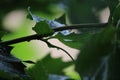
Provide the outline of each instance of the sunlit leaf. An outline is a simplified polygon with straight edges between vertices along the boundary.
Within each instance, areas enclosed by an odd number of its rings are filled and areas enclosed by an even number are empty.
[[[28,7],[28,11],[29,13],[27,17],[30,19],[32,18],[33,21],[37,22],[46,21],[48,25],[52,28],[64,26],[65,25],[53,20],[49,20],[44,18],[41,18],[31,13],[33,12],[30,11],[30,7]]]
[[[64,75],[63,69],[71,65],[73,63],[71,62],[64,62],[60,59],[62,58],[52,58],[49,53],[46,57],[41,60],[37,61],[37,63],[32,67],[28,70],[28,74],[30,74],[31,78],[34,80],[48,80],[48,76],[51,74],[62,75]]]
[[[28,7],[28,11],[29,13],[27,17],[30,19],[32,18],[32,20],[38,23],[39,21],[39,23],[43,21],[47,21],[46,22],[48,25],[49,26],[53,29],[53,28],[65,26],[65,24],[62,24],[54,20],[50,20],[38,17],[35,15],[34,16],[30,10],[30,7]],[[70,31],[66,30],[60,32],[64,35],[69,35],[70,33]],[[54,35],[57,34],[56,32]]]

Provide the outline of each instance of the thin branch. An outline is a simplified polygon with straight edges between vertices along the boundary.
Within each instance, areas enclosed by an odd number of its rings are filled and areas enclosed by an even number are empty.
[[[35,39],[43,39],[41,38],[46,37],[52,34],[46,33],[48,34],[44,34],[40,35],[36,34],[24,37],[11,40],[2,42],[0,42],[0,45],[9,45],[21,42],[28,41]]]
[[[45,42],[46,42],[49,47],[51,47],[55,48],[60,49],[66,53],[71,59],[75,64],[75,61],[73,57],[64,49],[60,47],[56,46],[52,44],[46,40],[41,40]]]
[[[54,30],[55,32],[65,30],[71,29],[75,29],[88,28],[102,28],[107,26],[109,24],[107,23],[86,23],[84,24],[78,24],[68,25],[56,28],[54,28]]]
[[[68,25],[60,27],[58,27],[53,29],[55,32],[64,30],[73,29],[87,28],[102,28],[106,26],[107,26],[108,23],[89,23],[85,24],[78,24]],[[43,37],[47,37],[51,35],[52,34],[46,33],[48,34],[44,34],[40,35],[36,34],[24,37],[11,40],[8,41],[0,42],[0,45],[9,45],[21,42],[25,41],[29,41],[35,39],[42,39]]]

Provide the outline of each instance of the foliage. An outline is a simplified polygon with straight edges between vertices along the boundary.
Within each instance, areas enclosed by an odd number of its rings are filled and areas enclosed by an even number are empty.
[[[118,56],[115,55],[118,55],[119,49],[118,45],[119,45],[117,41],[119,40],[118,37],[119,37],[119,34],[117,32],[120,32],[118,30],[120,25],[119,25],[119,17],[120,15],[118,15],[119,14],[119,10],[120,10],[119,7],[116,7],[120,3],[116,2],[114,4],[112,3],[113,1],[110,1],[108,0],[107,4],[108,4],[111,12],[111,15],[110,16],[111,18],[108,18],[111,19],[108,26],[102,31],[101,32],[92,36],[90,40],[86,42],[85,46],[82,47],[81,52],[78,56],[77,60],[76,60],[76,69],[82,75],[83,80],[86,79],[98,80],[101,79],[101,80],[114,80],[114,79],[119,80],[120,79],[118,76],[120,75],[115,73],[116,73],[119,73],[119,68],[118,67],[120,64],[117,62],[118,58],[117,58]],[[118,64],[118,66],[116,66],[116,63]],[[115,22],[112,24],[112,22]],[[116,73],[113,72],[116,71]],[[117,69],[118,71],[115,70]],[[115,58],[113,59],[113,57]],[[113,18],[113,21],[112,18]],[[116,67],[116,69],[115,68]],[[113,75],[112,74],[113,73]]]
[[[53,59],[50,55],[49,53],[44,59],[37,61],[35,65],[28,70],[28,72],[32,78],[32,80],[48,80],[49,76],[52,75],[56,75],[54,74],[60,75],[64,75],[63,70],[65,68],[71,65],[73,63],[71,62],[63,62],[61,58],[59,58]]]
[[[93,34],[89,33],[85,33],[79,34],[72,33],[69,35],[65,36],[60,33],[55,36],[55,37],[65,44],[66,45],[73,48],[80,49],[82,47],[86,40],[90,39],[88,38]]]
[[[49,25],[46,23],[46,21],[42,21],[36,24],[34,28],[33,29],[37,34],[45,34],[45,33],[48,33],[49,34],[53,33],[54,31],[52,29],[50,29]],[[42,25],[42,26],[41,25]],[[41,27],[40,26],[41,26]]]
[[[96,75],[100,72],[96,72],[100,69],[101,69],[100,67],[103,63],[105,61],[104,59],[107,55],[107,57],[111,55],[111,51],[112,52],[114,48],[112,43],[114,39],[114,37],[116,30],[113,26],[109,26],[105,28],[105,29],[98,33],[92,36],[90,40],[86,42],[86,44],[82,47],[80,55],[78,55],[78,59],[76,61],[76,70],[81,74],[83,75],[81,76],[88,76],[97,77],[94,75]]]
[[[71,76],[67,76],[63,70],[71,65],[75,65],[75,69],[79,74],[82,80],[120,80],[119,73],[120,75],[120,68],[119,70],[120,65],[119,60],[120,62],[120,54],[119,56],[120,50],[120,4],[119,0],[97,0],[99,1],[93,0],[84,0],[86,1],[80,0],[71,0],[67,2],[66,3],[66,0],[59,1],[61,0],[33,0],[35,1],[31,1],[31,3],[36,3],[36,6],[32,5],[33,9],[33,13],[35,11],[39,13],[39,11],[35,8],[39,8],[38,7],[39,2],[41,4],[39,9],[45,13],[52,15],[52,10],[48,9],[52,3],[56,4],[56,8],[61,2],[64,6],[65,3],[69,8],[68,13],[68,17],[72,23],[78,23],[79,19],[81,22],[79,23],[86,23],[87,25],[84,26],[95,26],[93,27],[100,29],[98,30],[91,30],[94,28],[90,27],[84,28],[83,31],[78,29],[81,28],[80,24],[75,25],[75,24],[68,26],[70,28],[65,28],[67,27],[66,22],[67,22],[65,13],[61,18],[60,18],[53,20],[39,17],[39,16],[33,14],[27,4],[28,10],[28,14],[27,18],[35,22],[35,26],[30,29],[36,32],[36,34],[13,40],[6,41],[2,41],[3,36],[6,32],[1,28],[0,29],[0,79],[5,80],[15,80],[13,79],[22,80],[61,80],[59,79],[66,80],[72,80]],[[19,59],[12,55],[11,50],[13,50],[13,47],[9,46],[12,44],[17,43],[24,41],[28,41],[33,40],[37,39],[44,42],[50,47],[60,49],[64,51],[73,61],[74,62],[65,62],[60,58],[52,58],[50,54],[46,55],[44,58],[40,59],[36,62],[34,62],[31,60],[25,60]],[[96,11],[98,12],[104,8],[109,6],[110,14],[109,19],[107,25],[104,24],[104,27],[99,27],[101,23],[97,25],[93,24],[87,24],[89,22],[99,22],[98,16],[97,18],[96,15]],[[67,51],[60,47],[54,45],[47,40],[51,39],[52,38],[56,38],[69,47],[81,50],[77,57],[75,61],[72,57]],[[13,2],[16,6],[16,1],[14,0],[10,1],[6,0],[0,4],[1,5],[6,2],[7,3],[5,4]],[[71,27],[78,30],[78,34],[73,31],[67,29],[71,29]],[[22,62],[32,64],[32,66],[26,68],[25,64]],[[3,13],[6,13],[10,10],[6,9],[3,9]],[[9,9],[13,10],[14,5],[9,7]],[[46,6],[43,9],[43,3],[46,3]],[[0,21],[4,15],[3,15],[0,13],[1,14]],[[81,5],[76,5],[79,1]],[[93,12],[90,8],[94,8]],[[22,1],[20,1],[21,5]]]

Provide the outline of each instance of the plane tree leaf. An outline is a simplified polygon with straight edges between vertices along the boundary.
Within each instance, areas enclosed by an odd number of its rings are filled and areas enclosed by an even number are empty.
[[[83,79],[86,75],[88,77],[95,78],[101,70],[101,65],[102,67],[102,69],[106,67],[103,67],[103,64],[109,62],[106,60],[108,60],[110,55],[108,54],[112,52],[114,48],[113,49],[114,45],[113,47],[113,42],[116,31],[115,27],[111,26],[109,26],[107,27],[100,32],[93,35],[85,44],[82,48],[79,55],[78,56],[76,62],[76,71],[79,72],[79,73],[82,77]]]
[[[34,28],[33,26],[33,30],[38,34],[53,34],[54,32],[49,26],[46,22],[47,21],[42,21],[37,23],[36,24]]]
[[[41,60],[37,61],[35,65],[32,67],[28,69],[28,74],[31,76],[32,80],[48,80],[48,77],[51,75],[64,75],[63,69],[73,64],[72,62],[64,62],[60,59],[62,58],[53,58],[49,55],[51,54],[49,54]]]
[[[72,33],[69,35],[67,35],[65,36],[60,33],[55,36],[55,37],[61,41],[63,43],[68,46],[72,48],[79,49],[81,48],[85,41],[89,39],[89,37],[93,34],[91,33],[79,33],[81,34]]]
[[[47,25],[48,26],[53,29],[54,28],[65,26],[65,24],[61,24],[61,23],[55,20],[50,20],[43,18],[41,18],[31,13],[33,12],[30,11],[30,7],[28,7],[28,13],[29,13],[27,17],[30,19],[31,19],[37,23],[39,23],[45,21]],[[64,35],[69,35],[70,33],[70,31],[69,30],[65,30],[60,32]],[[63,22],[65,20],[61,20],[61,17],[60,20],[58,20]],[[56,33],[58,32],[54,33],[54,34],[58,34]],[[41,29],[41,28],[42,27],[38,28]],[[64,18],[64,15],[63,16]],[[41,26],[42,26],[42,25],[41,24]],[[44,26],[44,28],[45,28],[45,27]],[[37,29],[37,31],[38,31],[38,30]],[[46,29],[46,31],[47,31],[47,30]],[[50,29],[50,31],[51,31],[51,30]]]

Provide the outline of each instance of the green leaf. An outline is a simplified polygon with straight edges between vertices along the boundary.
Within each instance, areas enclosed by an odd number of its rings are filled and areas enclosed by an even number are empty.
[[[116,7],[119,3],[119,0],[104,0],[109,8],[110,10],[109,22],[111,23],[113,14]]]
[[[0,79],[2,76],[3,80],[6,79],[10,79],[11,80],[12,79],[12,75],[9,74],[5,72],[0,70]]]
[[[48,76],[51,74],[62,75],[64,75],[63,69],[71,65],[73,63],[71,62],[64,62],[60,59],[62,58],[52,58],[49,53],[46,57],[41,60],[37,61],[37,63],[32,67],[28,69],[28,73],[31,77],[33,80],[48,80]]]
[[[47,21],[41,21],[37,23],[36,24],[34,28],[33,26],[33,30],[38,34],[50,34],[50,35],[54,33],[53,29],[49,28],[51,27],[45,22]]]
[[[33,20],[32,16],[29,14],[28,14],[26,18],[32,20]]]
[[[1,43],[1,39],[5,33],[6,32],[0,31],[0,41]]]
[[[61,23],[66,24],[66,14],[63,14],[62,16],[55,20],[56,21],[57,21]]]
[[[67,13],[68,13],[68,17],[69,17],[71,23],[75,24],[84,23],[98,23],[99,21],[99,17],[98,19],[99,16],[95,14],[98,13],[105,8],[106,8],[105,2],[102,1],[104,0],[91,0],[93,1],[89,0],[83,0],[85,1],[81,0],[70,0],[69,3],[69,9]],[[94,9],[94,10],[91,9],[95,8]]]
[[[28,11],[29,15],[28,13],[27,18],[36,22],[44,21],[45,19],[37,17],[36,15],[33,15],[30,9],[30,7],[28,7]]]
[[[80,49],[86,40],[88,40],[91,34],[92,33],[84,33],[78,34],[72,33],[69,35],[67,35],[65,36],[60,33],[58,33],[55,37],[61,41],[63,43],[68,46],[72,48]]]
[[[80,53],[77,58],[76,63],[76,71],[78,71],[80,75],[82,75],[83,78],[83,75],[90,76],[92,76],[92,74],[95,74],[101,63],[103,58],[113,51],[113,43],[112,45],[116,31],[115,27],[111,26],[109,26],[107,27],[100,32],[93,35],[90,40],[88,40],[84,46],[82,48]]]
[[[108,6],[110,10],[110,13],[113,13],[114,10],[119,3],[119,0],[104,0]]]
[[[108,71],[109,77],[108,75],[108,80],[120,80],[119,73],[120,75],[120,46],[119,48],[120,44],[120,43],[119,43],[114,54],[112,54],[111,58],[110,56],[109,65],[109,73]]]
[[[28,9],[29,15],[28,13],[27,18],[31,19],[36,22],[40,22],[38,23],[43,22],[45,21],[46,22],[41,25],[45,24],[44,25],[44,26],[48,26],[53,29],[53,28],[65,26],[65,24],[62,24],[54,20],[50,20],[43,18],[37,17],[35,14],[34,16],[30,10],[30,7],[28,7]],[[58,20],[61,22],[65,23],[66,22],[65,19],[65,15],[64,15]],[[66,30],[60,32],[64,35],[69,35],[70,33],[70,31]],[[37,27],[36,32],[40,33],[42,33],[37,30],[38,29]],[[51,31],[51,30],[47,28],[47,29]],[[63,17],[64,17],[64,18],[63,19]],[[39,30],[40,30],[40,29],[39,28]],[[43,30],[44,32],[44,29]],[[56,33],[55,32],[55,34],[56,34]]]
[[[31,19],[36,22],[46,21],[47,24],[52,28],[64,26],[66,24],[62,24],[58,22],[53,20],[49,20],[44,18],[39,17],[31,13],[33,12],[30,11],[30,7],[28,7],[28,9],[29,15],[28,13],[27,18]],[[62,20],[60,17],[60,22]]]
[[[118,22],[119,19],[120,21],[120,5],[118,5],[115,9],[113,15],[113,24],[116,26]]]

